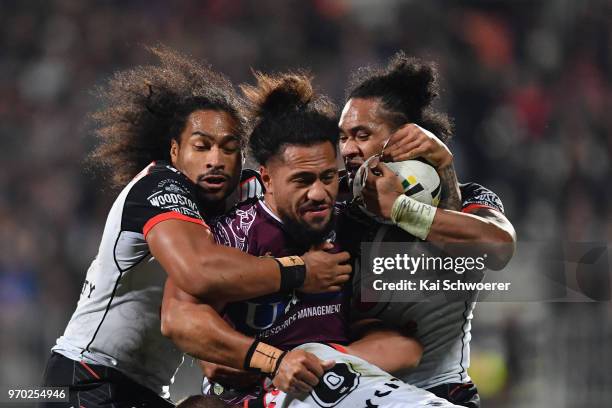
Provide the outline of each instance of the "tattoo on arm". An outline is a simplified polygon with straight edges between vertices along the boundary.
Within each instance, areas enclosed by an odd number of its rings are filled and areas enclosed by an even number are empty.
[[[461,211],[461,194],[453,163],[444,169],[439,172],[442,188],[442,199],[439,205],[440,208],[457,211]]]

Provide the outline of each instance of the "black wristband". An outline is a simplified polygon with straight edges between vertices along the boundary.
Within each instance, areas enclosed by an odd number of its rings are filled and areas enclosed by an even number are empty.
[[[276,364],[274,370],[270,375],[270,378],[273,379],[276,375],[281,363],[281,362],[288,352],[289,351],[284,351],[278,358],[276,361]]]
[[[306,267],[302,258],[295,256],[289,256],[291,257],[278,258],[274,258],[278,264],[280,269],[280,292],[289,292],[300,287],[304,284],[306,276]]]
[[[251,366],[251,360],[257,346],[260,342],[256,339],[249,348],[245,357],[244,364],[243,362],[244,370],[247,371],[257,371],[259,370],[254,370]]]

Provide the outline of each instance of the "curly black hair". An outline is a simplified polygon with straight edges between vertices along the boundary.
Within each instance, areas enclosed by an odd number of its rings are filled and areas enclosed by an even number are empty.
[[[104,102],[104,108],[91,115],[96,127],[95,132],[100,142],[90,157],[92,165],[106,169],[112,173],[112,187],[122,187],[153,160],[170,160],[171,141],[178,138],[186,125],[187,117],[196,110],[207,109],[227,112],[235,121],[236,129],[245,144],[246,124],[243,102],[229,80],[222,75],[211,70],[210,66],[200,63],[165,46],[147,47],[159,60],[159,65],[140,66],[116,73],[108,82],[106,87],[98,89],[98,94]]]
[[[431,131],[446,143],[450,140],[452,133],[452,125],[448,115],[434,110],[432,103],[439,95],[438,73],[435,65],[431,62],[425,62],[413,57],[408,57],[403,51],[399,51],[390,60],[385,68],[370,67],[360,68],[352,75],[346,94],[346,100],[353,98],[380,98],[383,110],[379,113],[389,122],[394,131],[406,123],[415,123]]]
[[[337,127],[338,119],[336,107],[328,98],[322,95],[316,95],[311,84],[311,77],[303,72],[269,75],[257,72],[255,74],[257,86],[241,85],[242,90],[247,100],[250,104],[248,116],[253,125],[249,140],[249,148],[256,161],[263,165],[272,157],[278,154],[287,145],[310,146],[317,143],[328,141],[335,147],[338,140],[338,132]]]

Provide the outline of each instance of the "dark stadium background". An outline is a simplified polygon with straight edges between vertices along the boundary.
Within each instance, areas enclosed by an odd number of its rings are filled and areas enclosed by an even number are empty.
[[[207,60],[237,82],[250,81],[250,67],[266,71],[308,67],[315,75],[315,84],[341,104],[348,73],[361,65],[380,63],[398,50],[437,61],[443,81],[441,104],[455,119],[456,133],[452,146],[460,179],[479,182],[499,193],[521,240],[612,241],[611,151],[612,147],[612,3],[603,0],[414,1],[385,0],[235,1],[85,1],[79,0],[29,1],[3,0],[0,6],[0,242],[0,385],[37,384],[51,345],[63,329],[74,308],[88,264],[95,254],[105,215],[114,196],[103,188],[102,179],[84,171],[84,160],[94,143],[85,118],[97,103],[90,92],[113,71],[151,61],[140,45],[161,42]],[[476,307],[472,346],[473,371],[487,407],[548,407],[609,406],[612,402],[612,318],[610,302],[596,303],[483,303]],[[180,373],[174,396],[196,393],[199,375],[193,367]]]

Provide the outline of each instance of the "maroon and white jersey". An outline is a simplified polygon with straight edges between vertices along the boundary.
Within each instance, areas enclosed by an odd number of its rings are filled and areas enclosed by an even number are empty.
[[[278,293],[229,304],[225,310],[225,317],[238,331],[285,350],[290,349],[307,342],[329,342],[347,344],[348,320],[348,292],[342,291],[337,293],[314,294],[292,293]],[[228,214],[216,219],[209,224],[218,243],[237,248],[252,255],[280,257],[300,254],[306,251],[283,227],[283,223],[266,205],[263,200],[254,199],[241,204]],[[335,250],[340,250],[335,240],[335,233],[331,233],[329,238],[335,245]]]

